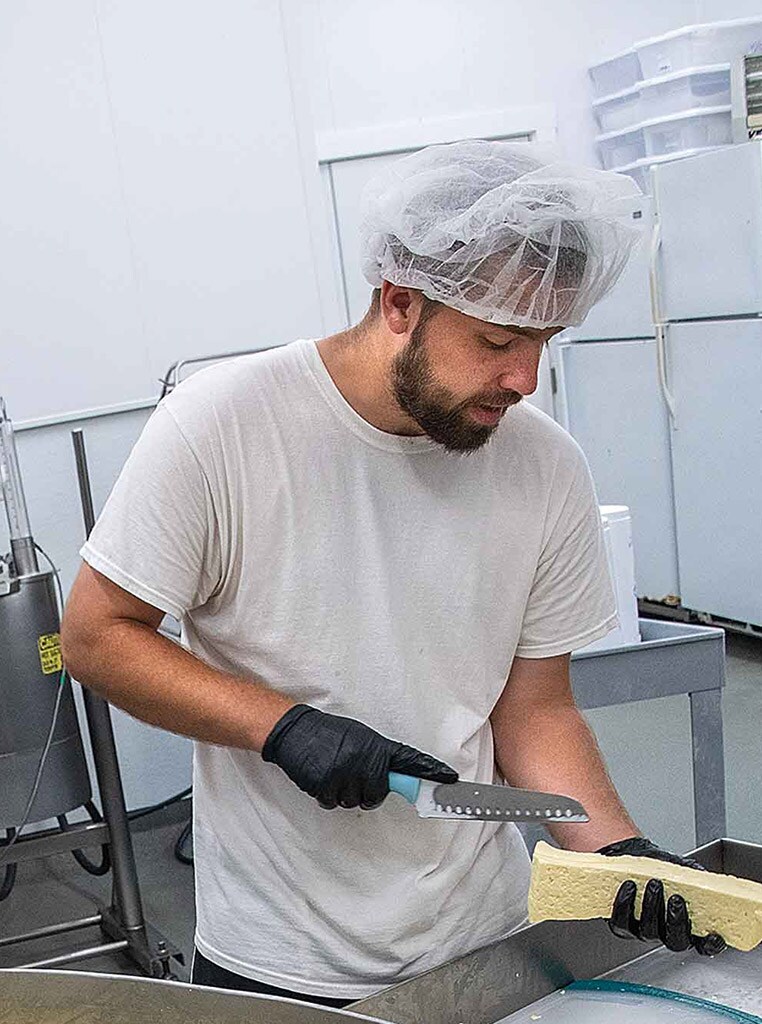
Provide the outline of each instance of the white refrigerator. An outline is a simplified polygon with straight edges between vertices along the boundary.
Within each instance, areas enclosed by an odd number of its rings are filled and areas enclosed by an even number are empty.
[[[669,419],[681,598],[683,606],[740,622],[762,625],[762,377],[762,142],[750,142],[654,167],[653,182],[659,235],[654,264],[660,319],[664,324],[665,406],[671,404]]]
[[[644,237],[615,288],[592,311],[580,327],[565,331],[550,345],[556,418],[571,432],[586,454],[601,503],[625,503],[631,511],[636,593],[641,598],[659,601],[674,599],[679,593],[669,437],[667,413],[658,392],[656,350],[649,287],[649,245],[653,227],[651,199],[644,195],[640,210]]]

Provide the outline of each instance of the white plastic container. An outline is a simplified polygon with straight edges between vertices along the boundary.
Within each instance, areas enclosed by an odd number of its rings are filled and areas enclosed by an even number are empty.
[[[609,168],[616,172],[626,174],[633,178],[645,196],[651,194],[650,169],[650,163],[644,158],[625,165]]]
[[[726,106],[731,104],[730,63],[690,68],[642,82],[639,91],[639,107],[642,113],[642,120],[649,120],[695,109]]]
[[[606,169],[612,169],[618,166],[629,164],[643,158],[646,154],[644,133],[640,125],[621,131],[608,133],[598,136],[596,140],[602,165]]]
[[[623,505],[603,505],[600,509],[606,552],[615,595],[619,627],[605,636],[582,649],[587,651],[607,649],[640,642],[637,599],[635,591],[634,561],[630,509]]]
[[[609,96],[627,89],[635,85],[642,78],[640,65],[637,54],[634,49],[629,49],[591,67],[589,71],[595,95],[599,97]]]
[[[756,47],[762,47],[762,16],[758,17],[690,26],[636,43],[634,47],[644,80],[687,68],[733,61],[739,55],[754,51]]]
[[[650,170],[653,166],[692,156],[706,151],[704,147],[684,150],[655,157],[646,157],[627,165],[614,167],[610,170],[631,176],[639,186],[645,195],[650,195],[652,191],[651,177]]]
[[[634,86],[612,95],[595,100],[592,105],[593,112],[601,132],[608,133],[630,128],[644,119],[641,107],[641,91],[639,86]]]
[[[732,120],[730,105],[682,112],[642,123],[646,156],[658,156],[676,153],[689,149],[705,149],[723,146],[732,143]]]

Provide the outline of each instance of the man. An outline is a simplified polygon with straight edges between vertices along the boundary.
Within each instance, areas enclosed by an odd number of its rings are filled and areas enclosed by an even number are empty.
[[[367,188],[362,268],[375,291],[369,315],[350,331],[218,365],[194,376],[162,402],[133,451],[88,542],[63,623],[64,656],[73,675],[140,719],[196,738],[194,804],[197,922],[194,982],[285,994],[339,1006],[508,934],[524,920],[529,857],[514,825],[419,819],[401,799],[387,796],[390,769],[446,782],[461,778],[569,793],[589,809],[589,824],[553,826],[555,838],[569,848],[670,857],[640,837],[608,778],[591,732],[574,706],[569,683],[569,652],[607,633],[616,623],[595,496],[584,459],[571,437],[521,399],[534,392],[543,346],[562,326],[579,322],[618,277],[634,239],[616,206],[637,190],[621,176],[546,164],[525,147],[474,142],[428,149],[398,163]],[[658,883],[637,920],[632,888],[623,887],[612,915],[613,927],[685,948],[692,940],[683,901],[665,907]],[[187,651],[156,633],[164,612],[182,619]]]

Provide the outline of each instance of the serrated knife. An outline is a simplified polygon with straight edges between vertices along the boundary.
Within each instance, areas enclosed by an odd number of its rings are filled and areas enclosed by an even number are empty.
[[[390,791],[398,794],[414,806],[419,816],[452,819],[546,823],[555,822],[587,822],[589,818],[581,804],[572,798],[560,795],[502,786],[460,781],[452,784],[442,784],[393,772],[388,774]]]

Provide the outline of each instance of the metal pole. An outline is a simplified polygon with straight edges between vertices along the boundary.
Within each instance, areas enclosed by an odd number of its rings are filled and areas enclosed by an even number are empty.
[[[28,932],[0,939],[0,947],[52,936],[90,927],[101,924],[102,915],[98,914],[89,917],[45,927]]]
[[[113,897],[124,927],[130,931],[144,931],[145,924],[133,849],[108,702],[83,687],[85,709],[92,741],[93,754],[104,815],[109,827],[113,877]],[[92,531],[95,519],[82,429],[76,429],[72,433],[86,537]]]
[[[126,939],[120,941],[104,944],[55,957],[19,965],[15,970],[27,970],[49,968],[92,958],[106,954],[124,950],[127,951],[129,943]]]
[[[692,738],[695,827],[696,842],[700,846],[727,835],[723,736],[721,694],[723,668],[717,689],[689,693]]]

